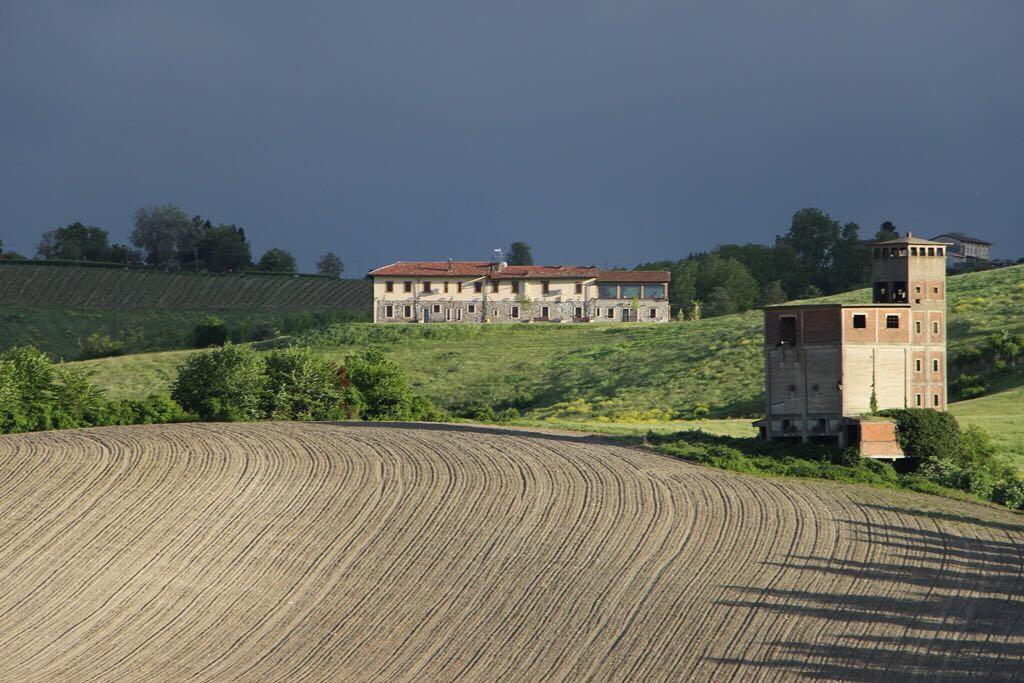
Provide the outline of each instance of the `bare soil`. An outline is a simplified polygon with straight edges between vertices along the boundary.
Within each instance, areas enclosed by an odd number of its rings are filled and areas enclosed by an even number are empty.
[[[748,477],[701,467],[582,436],[451,425],[274,424],[153,426],[56,432],[0,437],[0,681],[271,681],[806,680],[1013,679],[1024,677],[1024,520],[1008,511],[862,487]]]

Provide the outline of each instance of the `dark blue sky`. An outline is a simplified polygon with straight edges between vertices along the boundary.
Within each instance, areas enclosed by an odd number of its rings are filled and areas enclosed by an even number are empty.
[[[786,229],[795,209],[814,205],[872,232],[884,218],[924,236],[960,229],[993,240],[998,256],[1024,256],[1024,225],[1021,208],[1024,152],[1024,3],[1018,1],[744,2],[501,0],[321,2],[0,0],[0,237],[8,247],[31,254],[41,232],[75,220],[104,227],[124,242],[137,206],[173,201],[191,213],[245,226],[257,254],[275,244],[293,250],[305,270],[328,248],[341,253],[351,275],[401,258],[485,258],[514,239],[528,240],[541,263],[622,264],[678,256],[723,242],[766,241]]]

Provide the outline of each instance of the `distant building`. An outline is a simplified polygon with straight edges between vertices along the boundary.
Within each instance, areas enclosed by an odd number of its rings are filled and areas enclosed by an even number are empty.
[[[945,411],[947,403],[946,364],[946,299],[945,264],[947,243],[908,237],[872,243],[873,304],[778,305],[764,308],[766,418],[756,423],[763,438],[821,442],[842,445],[859,445],[863,456],[902,457],[891,423],[873,420],[865,416],[875,403],[878,409],[924,407]]]
[[[959,269],[973,261],[990,261],[991,242],[957,232],[941,234],[932,239],[936,241],[948,243],[949,247],[947,253],[947,264],[950,269]]]
[[[497,322],[505,323],[528,322],[667,322],[670,318],[668,291],[670,273],[662,271],[609,271],[577,266],[511,266],[502,262],[449,261],[445,262],[399,262],[371,271],[374,294],[374,323],[435,322],[470,323]]]

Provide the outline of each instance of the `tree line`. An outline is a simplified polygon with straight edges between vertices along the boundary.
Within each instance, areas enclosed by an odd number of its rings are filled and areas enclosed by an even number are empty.
[[[268,272],[297,273],[296,258],[287,250],[277,247],[270,248],[254,261],[250,245],[243,228],[234,224],[214,223],[198,215],[190,217],[178,206],[168,205],[140,208],[135,212],[133,229],[128,244],[111,243],[109,233],[102,228],[76,222],[44,232],[37,247],[36,258],[47,260],[104,262],[130,265],[145,265],[164,270],[189,270],[220,273],[254,270]],[[343,261],[333,252],[327,252],[316,262],[318,274],[339,278],[344,270]],[[2,256],[9,259],[24,258],[11,252]]]
[[[787,232],[776,237],[773,245],[751,243],[722,245],[709,252],[693,253],[676,261],[665,260],[640,264],[636,270],[666,270],[671,272],[670,299],[679,316],[691,319],[738,313],[760,306],[776,304],[790,300],[834,294],[868,286],[870,279],[870,252],[861,238],[859,225],[853,222],[842,222],[815,208],[804,208],[794,214]],[[872,237],[876,240],[894,239],[899,236],[894,224],[886,220]]]

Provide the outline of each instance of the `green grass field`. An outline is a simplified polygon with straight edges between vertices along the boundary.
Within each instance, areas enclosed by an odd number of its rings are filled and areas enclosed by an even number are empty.
[[[949,409],[961,423],[979,425],[992,436],[1000,451],[1010,457],[1024,469],[1024,387],[1017,388],[970,400],[952,404]]]
[[[760,414],[763,394],[762,313],[755,312],[685,323],[613,325],[488,325],[484,326],[344,324],[305,334],[299,340],[337,358],[369,346],[378,347],[406,370],[416,390],[448,409],[481,402],[499,408],[514,406],[523,411],[523,423],[619,434],[699,428],[740,436],[753,433],[746,418]],[[950,345],[955,348],[973,344],[986,335],[999,330],[1024,331],[1024,266],[950,277]],[[135,397],[166,390],[187,350],[166,353],[133,355],[87,362],[96,372],[95,379],[113,397]],[[989,429],[1003,450],[1024,464],[1024,393],[1015,390],[1022,378],[1008,376],[994,386],[1007,391],[952,406],[955,415]],[[866,289],[825,300],[864,301],[870,298]],[[706,406],[712,419],[686,423]]]

